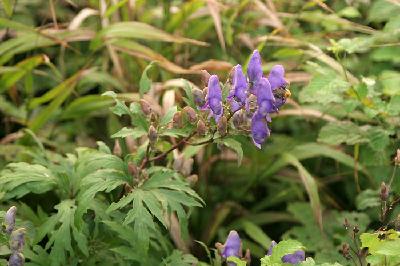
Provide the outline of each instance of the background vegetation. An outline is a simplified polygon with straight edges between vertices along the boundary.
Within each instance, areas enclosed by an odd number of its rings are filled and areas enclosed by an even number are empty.
[[[18,207],[17,224],[28,229],[24,254],[28,265],[71,265],[176,265],[189,265],[197,260],[218,266],[218,259],[209,259],[205,247],[213,248],[215,241],[223,242],[230,229],[238,230],[244,247],[251,250],[254,265],[264,256],[271,240],[296,239],[304,244],[307,254],[317,262],[339,262],[344,265],[351,264],[339,252],[344,242],[350,242],[349,233],[343,225],[345,218],[363,233],[385,228],[397,228],[397,205],[400,186],[393,159],[399,146],[400,103],[400,2],[396,0],[279,0],[227,0],[223,1],[207,0],[177,1],[89,0],[2,0],[0,23],[0,168],[0,202],[4,211],[13,204]],[[238,167],[237,154],[216,144],[189,147],[180,151],[188,161],[182,176],[198,175],[197,182],[160,183],[148,188],[159,189],[164,186],[181,193],[178,198],[170,199],[170,211],[178,213],[180,224],[157,216],[137,213],[122,224],[126,215],[117,204],[124,177],[118,176],[117,171],[127,171],[126,158],[138,156],[142,150],[140,133],[121,133],[120,129],[138,121],[134,108],[129,111],[120,110],[122,101],[133,107],[142,96],[163,116],[172,106],[183,106],[185,91],[189,86],[203,88],[201,68],[227,79],[233,65],[247,62],[253,49],[258,49],[263,57],[265,73],[277,62],[285,66],[292,96],[283,109],[273,117],[272,134],[260,152],[247,136],[234,137],[243,146],[243,161]],[[400,259],[399,242],[395,242],[396,253],[370,251],[372,264],[379,265],[384,257],[386,265],[396,265]],[[385,204],[394,204],[387,217],[382,217],[379,193],[382,180],[390,185],[390,197]],[[4,260],[10,254],[7,245],[1,241],[0,254]],[[95,170],[106,166],[108,173],[103,176]],[[174,160],[172,155],[167,157],[165,164],[171,166]],[[140,261],[148,255],[151,261]],[[356,243],[357,248],[367,244]]]

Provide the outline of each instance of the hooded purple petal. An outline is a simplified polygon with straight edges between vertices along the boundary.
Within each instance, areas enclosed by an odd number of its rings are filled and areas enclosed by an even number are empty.
[[[241,241],[239,236],[237,232],[233,230],[230,232],[224,245],[224,248],[221,255],[222,255],[223,258],[227,258],[231,256],[237,257],[240,258],[241,250]]]
[[[258,83],[259,78],[260,80],[263,74],[262,69],[261,57],[258,51],[259,50],[254,50],[249,62],[247,72],[249,80],[252,84]]]
[[[285,71],[283,66],[281,65],[277,65],[273,66],[269,74],[268,79],[270,83],[272,91],[280,87],[286,86],[287,85],[287,81],[284,79]]]
[[[265,116],[260,113],[256,112],[255,113],[252,118],[251,125],[251,129],[252,139],[255,145],[261,150],[261,146],[265,141],[270,134],[270,133]]]
[[[296,264],[298,264],[305,260],[305,253],[303,250],[299,250],[291,254],[288,254],[282,257],[282,259],[281,259],[283,263]]]
[[[4,218],[4,222],[6,227],[5,229],[8,234],[12,234],[11,233],[14,229],[15,225],[16,215],[17,208],[14,206],[12,206],[6,213]]]
[[[218,77],[216,75],[212,75],[209,79],[208,86],[208,92],[206,102],[206,108],[210,108],[212,112],[212,114],[211,114],[216,120],[218,122],[223,113],[222,100],[222,92],[220,86]]]
[[[276,108],[274,107],[275,99],[273,95],[269,81],[265,78],[263,78],[256,84],[255,88],[257,99],[258,112],[263,115],[265,116],[275,111]]]
[[[268,256],[272,255],[273,249],[277,244],[274,240],[272,241],[271,242],[271,243],[268,249],[267,256]]]
[[[235,68],[233,78],[233,82],[234,96],[238,102],[239,102],[243,105],[245,105],[247,98],[247,94],[246,92],[248,84],[247,83],[246,78],[243,73],[241,65],[236,65]]]

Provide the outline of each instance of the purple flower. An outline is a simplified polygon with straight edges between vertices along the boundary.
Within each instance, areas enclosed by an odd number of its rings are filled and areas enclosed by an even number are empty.
[[[268,256],[272,255],[273,248],[278,244],[273,240],[272,239],[270,246],[268,250],[267,255]]]
[[[227,258],[231,256],[233,256],[239,258],[240,258],[241,252],[241,241],[239,236],[237,232],[233,230],[229,232],[229,234],[224,245],[224,246],[223,250],[221,254],[223,258]]]
[[[232,111],[234,112],[236,111],[240,108],[244,106],[248,109],[247,98],[247,92],[246,92],[248,84],[247,83],[245,75],[243,73],[241,65],[237,65],[234,67],[233,80],[233,86],[228,98],[231,102]]]
[[[10,257],[8,261],[8,266],[21,266],[23,265],[25,260],[23,255],[20,253],[13,253]]]
[[[283,87],[287,85],[287,81],[284,79],[285,71],[283,66],[281,65],[276,65],[274,66],[273,66],[269,74],[268,79],[270,83],[272,90],[274,90],[280,87]]]
[[[299,264],[301,262],[305,260],[305,253],[303,250],[299,250],[291,254],[284,255],[281,260],[282,260],[283,263],[295,264]]]
[[[285,71],[283,66],[281,65],[276,65],[274,66],[273,66],[268,77],[269,83],[270,81],[271,89],[274,91],[278,89],[284,88],[287,86],[288,82],[284,79]],[[277,98],[275,103],[276,111],[286,102],[286,97],[281,97]]]
[[[251,131],[253,143],[260,149],[261,149],[261,145],[265,142],[266,138],[270,135],[269,127],[268,129],[266,117],[262,114],[258,112],[255,112],[252,118],[251,125]]]
[[[15,224],[16,214],[17,208],[14,206],[13,206],[9,208],[9,209],[6,213],[4,218],[5,226],[6,226],[5,230],[7,234],[12,234],[10,233],[14,230]]]
[[[221,117],[223,113],[222,98],[222,93],[219,82],[218,76],[214,75],[213,75],[209,78],[208,85],[208,93],[206,99],[206,104],[202,107],[203,111],[205,109],[210,109],[217,123]]]
[[[261,57],[258,51],[259,50],[254,50],[249,62],[247,72],[249,80],[249,81],[252,85],[256,84],[261,78],[263,74],[262,69]]]
[[[270,113],[275,111],[275,99],[271,89],[271,86],[269,82],[266,78],[261,78],[254,88],[257,96],[257,100],[258,112],[263,115],[266,116]]]

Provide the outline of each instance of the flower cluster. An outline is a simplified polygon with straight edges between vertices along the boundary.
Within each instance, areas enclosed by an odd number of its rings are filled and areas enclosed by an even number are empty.
[[[244,258],[242,256],[242,244],[239,235],[236,231],[232,230],[229,234],[224,245],[217,243],[216,246],[219,250],[222,257],[226,259],[229,257],[235,257],[240,259],[244,259],[248,261],[250,258],[250,254],[248,249]],[[303,261],[305,261],[305,252],[302,250],[298,250],[293,253],[282,256],[281,260],[283,263],[295,265],[299,264]],[[278,244],[274,241],[272,241],[268,250],[265,256],[272,256],[274,247]],[[230,266],[234,266],[237,264],[232,262],[226,263]]]
[[[11,256],[9,257],[8,266],[22,266],[25,260],[22,252],[25,242],[25,229],[23,228],[15,229],[16,214],[17,208],[13,205],[6,213],[4,218],[3,231],[10,236],[9,245],[10,243]]]
[[[213,117],[217,124],[225,117],[233,118],[234,126],[238,129],[243,129],[251,132],[251,136],[254,143],[259,149],[271,133],[267,124],[271,121],[270,114],[277,112],[282,105],[286,102],[286,98],[290,96],[290,92],[285,88],[288,84],[284,77],[285,72],[283,66],[279,65],[274,65],[267,78],[263,76],[261,57],[256,49],[250,58],[246,78],[241,65],[236,65],[233,69],[231,79],[231,89],[224,105],[221,87],[218,76],[214,75],[209,76],[208,81],[208,86],[204,92],[197,90],[194,94],[195,101],[199,106],[201,110],[208,110],[210,113],[209,118]],[[204,93],[206,95],[204,100]]]

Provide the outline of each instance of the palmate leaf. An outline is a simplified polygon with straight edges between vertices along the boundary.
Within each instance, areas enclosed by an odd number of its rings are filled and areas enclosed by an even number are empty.
[[[54,189],[57,183],[56,177],[53,174],[49,169],[41,165],[34,164],[30,164],[23,162],[17,163],[11,163],[6,166],[5,169],[0,172],[0,187],[3,192],[5,192],[4,199],[19,198],[29,193],[33,193],[40,194]]]
[[[193,255],[189,254],[183,254],[182,251],[176,250],[174,250],[171,255],[164,259],[162,264],[160,265],[171,266],[182,266],[197,265],[198,261]]]
[[[75,257],[76,255],[73,248],[73,243],[75,243],[83,254],[87,257],[89,252],[87,248],[87,238],[82,232],[82,230],[77,228],[74,222],[75,218],[75,214],[77,207],[74,200],[64,200],[54,207],[57,211],[57,213],[49,218],[43,225],[38,228],[36,237],[34,241],[36,244],[43,239],[47,234],[49,238],[45,248],[46,250],[51,248],[50,253],[50,265],[55,266],[68,264],[67,257]]]
[[[187,224],[187,214],[183,206],[189,207],[202,206],[202,199],[184,182],[173,178],[174,171],[167,171],[157,168],[159,170],[154,172],[150,171],[151,177],[141,186],[135,189],[117,202],[111,204],[107,211],[112,212],[116,210],[124,208],[130,203],[132,207],[128,212],[123,222],[125,226],[133,223],[134,233],[135,236],[134,241],[140,244],[140,250],[146,253],[148,251],[150,240],[150,232],[155,230],[155,226],[154,217],[166,228],[169,223],[167,214],[176,213],[181,225],[181,229],[185,229]]]

